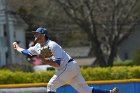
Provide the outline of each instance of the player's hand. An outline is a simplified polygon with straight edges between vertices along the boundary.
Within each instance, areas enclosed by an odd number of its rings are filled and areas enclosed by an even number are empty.
[[[14,49],[17,49],[18,45],[19,46],[17,42],[13,42],[13,45]]]

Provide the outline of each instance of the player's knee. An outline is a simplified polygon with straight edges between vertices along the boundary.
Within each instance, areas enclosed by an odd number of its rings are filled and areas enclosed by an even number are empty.
[[[47,89],[47,93],[56,93],[56,89],[57,89],[54,84],[48,84]]]

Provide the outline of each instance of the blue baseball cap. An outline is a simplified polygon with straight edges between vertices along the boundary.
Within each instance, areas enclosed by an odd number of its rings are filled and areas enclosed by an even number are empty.
[[[46,28],[44,28],[40,27],[35,30],[37,31],[31,31],[34,32],[35,34],[35,32],[39,33],[44,34],[48,37],[48,32]]]

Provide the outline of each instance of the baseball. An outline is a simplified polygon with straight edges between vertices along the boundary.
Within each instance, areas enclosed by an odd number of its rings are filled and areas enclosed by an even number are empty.
[[[13,47],[16,48],[17,42],[13,42]]]

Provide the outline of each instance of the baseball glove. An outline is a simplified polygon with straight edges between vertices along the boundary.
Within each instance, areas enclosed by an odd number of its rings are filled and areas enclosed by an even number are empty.
[[[46,46],[42,48],[40,54],[40,56],[43,60],[45,58],[49,58],[53,56],[53,54],[50,48],[51,47]]]

